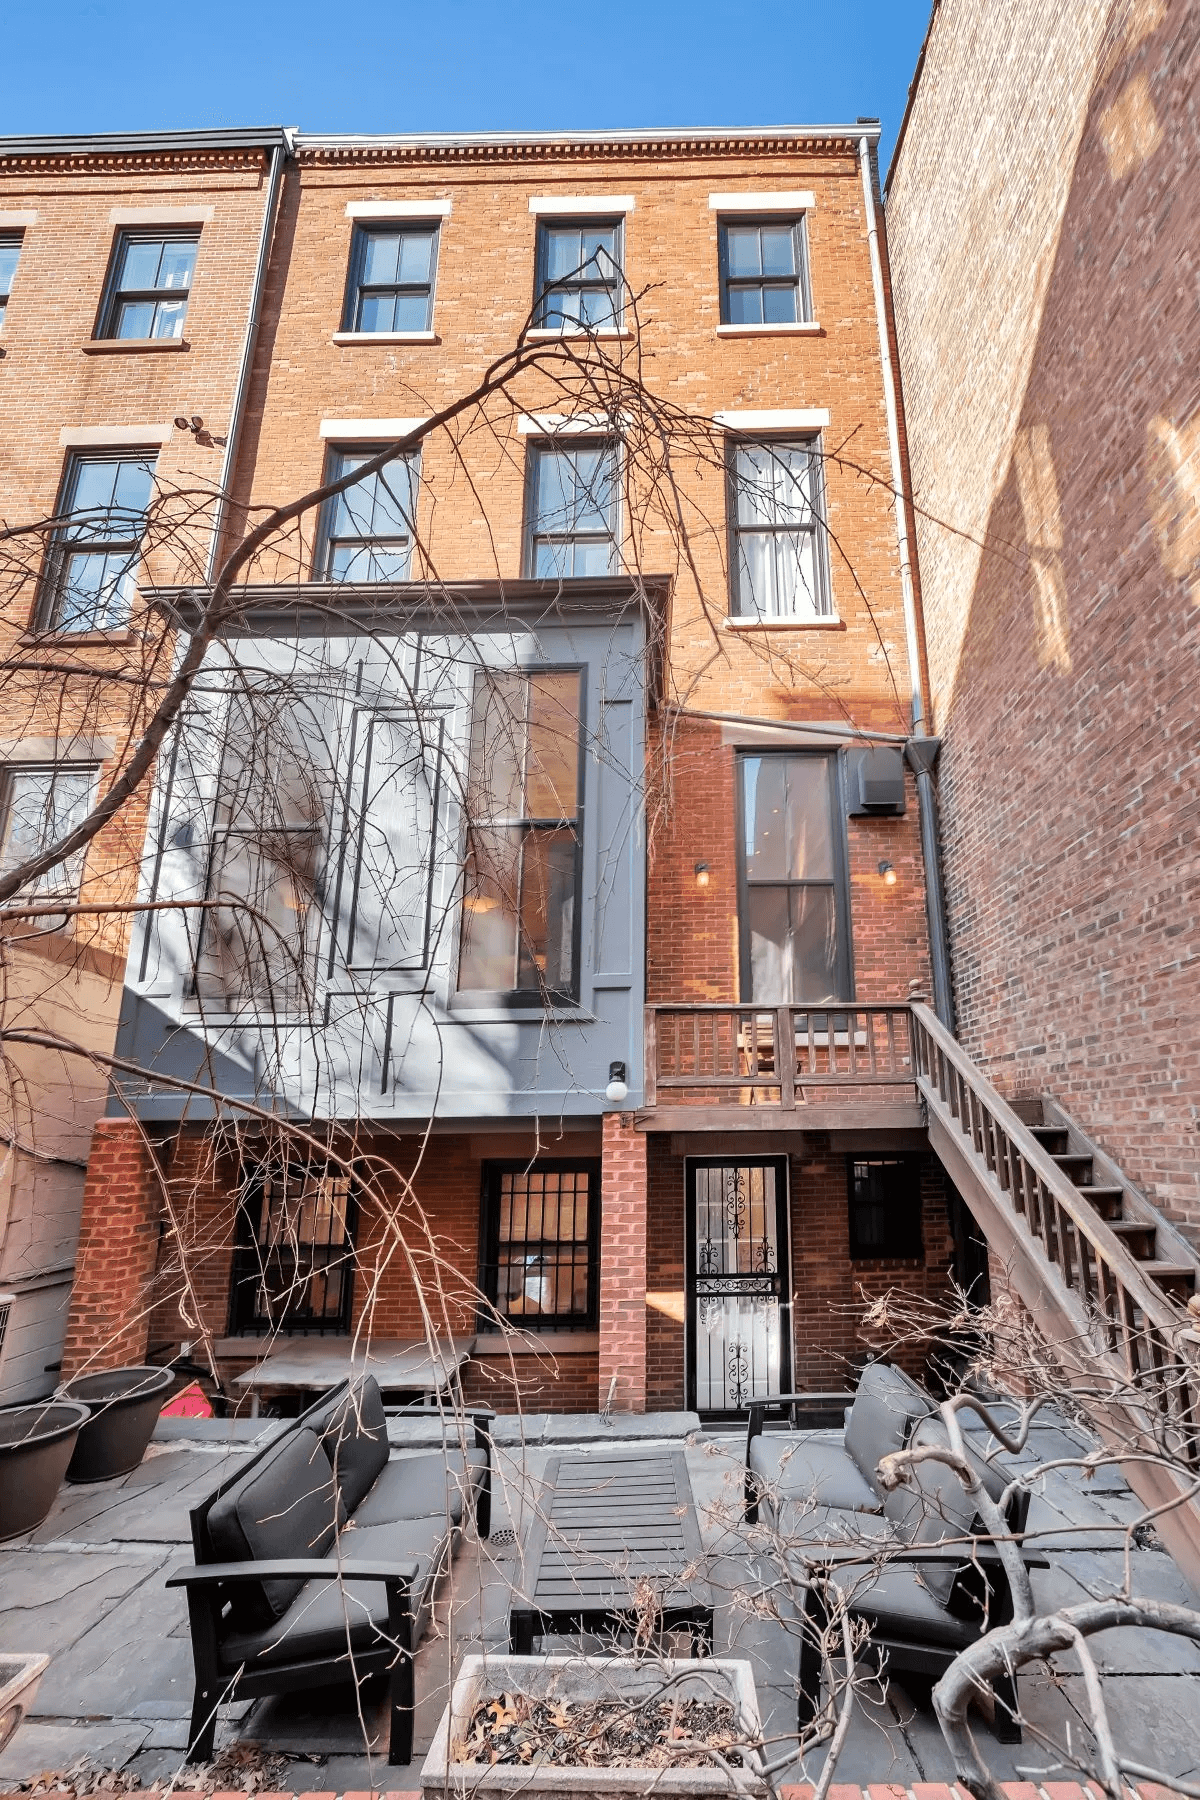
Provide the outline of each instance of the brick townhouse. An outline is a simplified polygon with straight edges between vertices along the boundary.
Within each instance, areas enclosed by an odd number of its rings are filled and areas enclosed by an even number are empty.
[[[543,1410],[683,1408],[736,1417],[755,1395],[839,1384],[858,1355],[862,1298],[898,1284],[933,1296],[978,1256],[969,1220],[930,1149],[914,1084],[909,1004],[945,982],[930,936],[922,831],[933,832],[909,521],[895,503],[903,456],[872,123],[833,128],[446,138],[288,136],[260,293],[252,282],[269,187],[269,133],[244,148],[245,279],[219,321],[199,305],[209,222],[187,188],[197,270],[188,369],[228,340],[231,381],[252,320],[251,364],[229,475],[227,525],[338,476],[455,401],[534,319],[530,342],[567,345],[584,323],[675,421],[670,507],[635,419],[546,366],[530,369],[508,395],[302,519],[254,563],[149,796],[136,928],[128,933],[113,1096],[93,1138],[64,1368],[210,1353],[226,1387],[284,1344],[336,1361],[357,1331],[389,1345],[431,1336],[469,1346],[468,1397]],[[79,359],[114,383],[80,417],[96,433],[195,411],[227,431],[237,403],[180,382],[181,357]],[[203,597],[196,571],[150,549],[138,599],[187,633]],[[47,506],[70,448],[42,390],[39,416]],[[113,229],[81,193],[102,285]],[[4,379],[24,354],[14,284]],[[159,453],[188,463],[196,441],[180,432]],[[58,237],[57,282],[83,265]],[[82,149],[59,186],[81,189]]]
[[[1,139],[0,148],[0,515],[7,530],[0,546],[1,872],[7,872],[73,824],[107,788],[140,707],[162,672],[160,639],[150,642],[123,548],[157,481],[163,493],[219,481],[232,462],[248,373],[259,262],[269,238],[284,140],[279,130],[103,138]],[[6,1039],[0,1131],[0,1396],[9,1401],[42,1394],[54,1385],[61,1358],[90,1137],[105,1104],[108,1070],[88,1057],[112,1054],[131,922],[127,913],[94,912],[6,926],[0,1021]],[[134,799],[85,851],[38,882],[29,902],[76,901],[99,907],[127,904],[135,897],[146,809]],[[203,560],[213,536],[211,508],[157,550],[160,578]],[[176,414],[211,427],[207,442],[173,424]],[[17,1033],[65,1040],[69,1052],[18,1040]],[[31,534],[18,529],[58,518],[58,531]]]
[[[1193,101],[1199,68],[1195,5],[1149,0],[1049,5],[1003,0],[985,9],[945,0],[935,12],[888,187],[887,214],[914,488],[934,723],[944,739],[941,769],[946,874],[959,1038],[1008,1095],[1048,1094],[1194,1242],[1200,1230],[1197,907],[1200,650],[1200,318],[1196,305],[1198,258],[1190,198],[1198,157]],[[969,145],[970,155],[946,157],[946,143]]]

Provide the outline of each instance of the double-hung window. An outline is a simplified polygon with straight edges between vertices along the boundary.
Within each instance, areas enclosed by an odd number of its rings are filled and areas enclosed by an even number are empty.
[[[480,1289],[502,1320],[511,1320],[523,1329],[594,1329],[598,1318],[600,1167],[596,1161],[556,1162],[485,1165]],[[495,1323],[490,1309],[482,1314],[480,1324]]]
[[[317,577],[332,581],[373,583],[403,581],[409,578],[420,460],[418,451],[396,459],[327,502],[317,557]],[[339,479],[378,455],[382,445],[337,449],[330,454],[326,480]]]
[[[383,333],[424,333],[431,329],[438,242],[438,226],[400,223],[355,227],[343,325],[345,331],[368,334]]]
[[[22,233],[1,232],[0,237],[0,327],[3,326],[19,259],[22,242]]]
[[[824,503],[821,456],[815,439],[788,441],[732,442],[729,453],[731,533],[731,583],[734,615],[749,619],[804,622],[832,616],[824,521]]]
[[[620,219],[540,222],[538,236],[535,323],[540,329],[572,332],[617,328],[622,322],[623,223]]]
[[[850,1156],[847,1160],[850,1256],[854,1259],[923,1259],[921,1159],[915,1156],[872,1158]]]
[[[579,998],[579,891],[581,867],[583,673],[572,670],[529,673],[479,673],[475,687],[467,785],[467,849],[458,978],[459,992],[528,999],[532,1004]]]
[[[721,322],[729,324],[787,324],[811,320],[804,218],[730,221],[720,225]]]
[[[768,1004],[822,1004],[849,997],[848,908],[835,756],[822,754],[748,753],[740,757],[741,919],[743,999]]]
[[[155,458],[154,452],[75,454],[68,463],[60,508],[62,522],[51,545],[45,611],[48,628],[66,631],[104,630],[123,626],[129,619],[142,538],[154,480]]]
[[[238,1232],[232,1271],[230,1329],[235,1334],[263,1334],[271,1332],[331,1333],[349,1330],[353,1263],[353,1196],[348,1173],[328,1165],[280,1163],[248,1173],[238,1213]]]
[[[335,755],[325,708],[320,700],[247,676],[233,698],[220,766],[206,893],[209,902],[200,927],[194,991],[198,1003],[225,1013],[247,1008],[270,1013],[294,1011],[310,993],[324,916],[326,847]]]
[[[8,875],[67,836],[88,814],[97,788],[97,769],[89,766],[32,766],[7,768],[0,786],[0,802],[4,809],[0,826],[0,875]],[[31,880],[21,891],[27,901],[74,897],[78,894],[86,850],[80,848],[72,856]]]
[[[530,453],[526,566],[533,578],[558,579],[605,576],[614,572],[617,567],[620,511],[617,447],[611,440],[582,442],[572,439],[532,445]]]
[[[117,239],[107,295],[98,336],[107,339],[161,340],[181,338],[193,279],[199,233],[174,231],[167,233],[122,232]]]

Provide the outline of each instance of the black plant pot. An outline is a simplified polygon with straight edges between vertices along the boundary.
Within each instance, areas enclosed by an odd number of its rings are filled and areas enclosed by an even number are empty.
[[[61,1389],[62,1399],[84,1403],[92,1414],[82,1428],[65,1476],[71,1482],[92,1482],[127,1474],[141,1462],[176,1372],[171,1367],[137,1366],[78,1376]]]
[[[63,1400],[47,1400],[0,1410],[0,1542],[36,1528],[47,1516],[73,1453],[79,1431],[88,1421],[88,1408],[82,1404]]]

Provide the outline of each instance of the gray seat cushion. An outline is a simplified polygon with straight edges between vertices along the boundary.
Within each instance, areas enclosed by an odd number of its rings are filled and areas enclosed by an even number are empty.
[[[750,1468],[766,1492],[768,1504],[776,1507],[782,1500],[798,1498],[828,1507],[878,1513],[881,1509],[880,1496],[864,1478],[856,1463],[839,1443],[805,1434],[784,1432],[764,1432],[752,1440],[750,1448]]]
[[[831,1580],[850,1602],[854,1613],[871,1619],[873,1631],[880,1637],[933,1645],[953,1651],[977,1642],[983,1631],[980,1617],[960,1618],[948,1611],[929,1580],[931,1570],[893,1563],[874,1576],[869,1568],[860,1567],[835,1571]],[[955,1571],[951,1568],[948,1579],[953,1583]]]
[[[802,1498],[787,1498],[782,1501],[774,1515],[775,1529],[789,1550],[803,1551],[807,1546],[869,1544],[878,1540],[884,1547],[897,1545],[902,1542],[893,1522],[880,1514],[812,1503]]]
[[[437,1516],[458,1526],[462,1521],[466,1504],[478,1490],[487,1464],[486,1451],[472,1447],[465,1456],[460,1450],[394,1458],[383,1469],[371,1491],[354,1512],[355,1523],[369,1526],[413,1518]]]
[[[304,1582],[284,1615],[266,1629],[232,1634],[221,1644],[222,1664],[228,1671],[244,1663],[250,1668],[318,1657],[345,1658],[347,1678],[351,1675],[349,1655],[389,1645],[386,1589],[382,1582],[329,1581]],[[429,1618],[433,1590],[450,1554],[444,1521],[428,1518],[391,1526],[348,1527],[338,1537],[338,1552],[344,1561],[397,1562],[416,1558],[419,1574],[413,1585],[414,1645],[419,1642]]]
[[[321,1423],[321,1437],[326,1454],[335,1472],[346,1513],[353,1514],[371,1489],[388,1462],[390,1450],[381,1393],[373,1376],[352,1381],[340,1403],[330,1408]]]
[[[323,1557],[331,1547],[336,1529],[347,1517],[337,1498],[331,1467],[317,1434],[306,1428],[288,1432],[272,1450],[210,1508],[207,1528],[217,1561],[235,1561]],[[237,1606],[240,1625],[264,1628],[284,1614],[300,1592],[301,1582],[274,1580],[238,1591]]]
[[[928,1415],[933,1405],[930,1397],[898,1368],[882,1363],[872,1363],[864,1369],[851,1407],[847,1415],[844,1443],[868,1483],[875,1488],[878,1463],[884,1455],[904,1447],[915,1422]]]

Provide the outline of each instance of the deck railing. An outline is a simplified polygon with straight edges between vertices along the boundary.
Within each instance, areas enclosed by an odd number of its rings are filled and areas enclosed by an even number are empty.
[[[794,1111],[808,1088],[902,1086],[911,1090],[915,1079],[910,1034],[910,1009],[905,1005],[805,1007],[699,1003],[691,1005],[651,1005],[646,1008],[646,1103],[768,1105]]]

